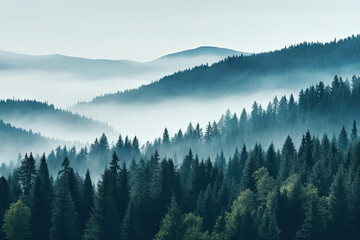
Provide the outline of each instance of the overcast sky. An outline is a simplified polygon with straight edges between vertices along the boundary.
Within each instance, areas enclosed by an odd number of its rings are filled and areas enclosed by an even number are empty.
[[[31,54],[48,54],[55,53],[92,58],[128,59],[140,61],[152,60],[165,54],[204,45],[224,47],[247,52],[258,52],[278,49],[290,44],[305,41],[327,41],[359,33],[360,1],[318,0],[304,0],[300,1],[286,0],[209,0],[205,1],[197,0],[39,0],[0,0],[0,49],[5,50]]]

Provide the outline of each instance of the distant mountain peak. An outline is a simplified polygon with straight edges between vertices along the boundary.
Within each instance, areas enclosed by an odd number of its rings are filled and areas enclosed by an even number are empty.
[[[223,48],[211,46],[200,46],[200,47],[192,49],[182,51],[169,54],[163,56],[156,60],[173,58],[188,57],[199,57],[209,55],[222,57],[233,56],[247,55],[250,53],[241,52],[234,50],[226,48]]]

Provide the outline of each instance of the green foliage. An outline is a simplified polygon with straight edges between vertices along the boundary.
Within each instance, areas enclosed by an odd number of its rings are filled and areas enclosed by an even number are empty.
[[[237,199],[232,204],[230,212],[226,214],[225,235],[226,239],[252,239],[256,238],[256,231],[254,219],[256,206],[256,197],[254,193],[249,189],[248,189],[241,192]]]
[[[65,178],[60,178],[58,184],[57,189],[55,193],[55,198],[53,203],[53,207],[51,215],[51,220],[52,226],[50,229],[49,240],[79,240],[78,225],[78,216],[75,210],[74,202],[73,201],[69,190],[68,190]]]
[[[15,203],[10,204],[10,209],[7,210],[4,219],[4,224],[2,228],[8,240],[27,240],[31,239],[32,233],[31,235],[30,222],[31,216],[30,209],[26,206],[23,204],[21,200],[20,200]]]
[[[0,179],[0,226],[4,225],[3,224],[3,221],[6,210],[9,208],[10,202],[10,190],[9,185],[6,179],[2,176]],[[0,231],[0,239],[4,239],[5,237],[3,231]]]
[[[121,234],[119,226],[120,226],[120,218],[118,214],[117,206],[116,201],[117,200],[116,195],[117,191],[112,170],[106,169],[101,179],[98,184],[97,194],[95,198],[95,205],[91,213],[89,221],[87,223],[84,238],[86,240],[99,240],[103,239],[114,240],[118,238]]]
[[[161,221],[160,228],[159,232],[155,235],[155,240],[181,240],[182,238],[182,215],[174,197],[173,196],[171,203],[171,204],[166,215],[165,216]]]
[[[202,232],[202,228],[203,222],[201,217],[199,217],[192,213],[187,213],[184,217],[182,225],[183,233],[183,235],[182,239],[187,240],[204,240],[209,239],[209,236],[207,232]]]
[[[32,230],[35,240],[47,240],[49,237],[49,229],[51,224],[50,215],[51,210],[52,190],[49,173],[46,161],[45,155],[43,155],[40,161],[40,165],[39,170],[34,183],[34,186],[31,193],[31,198],[32,226]]]

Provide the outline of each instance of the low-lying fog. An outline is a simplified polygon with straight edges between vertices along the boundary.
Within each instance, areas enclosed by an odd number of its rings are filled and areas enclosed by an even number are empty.
[[[153,141],[156,138],[162,136],[165,127],[167,127],[171,136],[172,136],[181,128],[184,132],[191,121],[194,126],[199,122],[204,131],[208,121],[219,120],[221,116],[228,108],[232,113],[236,112],[239,117],[244,107],[249,114],[252,105],[255,100],[265,108],[270,100],[271,102],[275,95],[280,96],[285,95],[290,96],[289,90],[281,89],[275,91],[259,92],[252,94],[235,96],[218,99],[180,99],[151,104],[135,104],[125,105],[116,103],[112,103],[93,105],[79,105],[72,108],[71,111],[82,114],[101,121],[107,122],[123,135],[128,135],[132,138],[135,134],[139,139],[142,144],[149,140]],[[116,141],[116,139],[111,140]]]
[[[74,74],[62,72],[25,71],[4,71],[0,73],[0,95],[2,99],[12,98],[19,99],[35,99],[38,101],[44,101],[55,104],[56,107],[66,108],[80,101],[89,101],[94,97],[106,93],[111,93],[137,87],[143,84],[150,83],[152,78],[149,76],[145,76],[134,78],[114,78],[98,80],[88,81]]]

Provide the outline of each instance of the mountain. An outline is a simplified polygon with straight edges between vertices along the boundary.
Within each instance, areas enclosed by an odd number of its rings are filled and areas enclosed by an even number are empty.
[[[220,58],[224,58],[228,56],[239,56],[243,54],[248,56],[248,53],[242,52],[237,51],[225,48],[214,47],[208,46],[203,46],[201,47],[171,54],[165,55],[157,60],[164,59],[184,57],[196,57],[209,55],[210,56],[217,56]]]
[[[94,98],[92,103],[118,102],[122,103],[147,102],[173,99],[179,97],[200,97],[211,98],[253,92],[260,90],[275,89],[284,88],[295,89],[324,80],[330,79],[336,74],[346,76],[360,73],[359,69],[360,65],[360,35],[344,39],[327,43],[303,43],[285,48],[275,51],[257,54],[229,57],[221,61],[210,66],[208,65],[197,66],[191,69],[180,71],[174,74],[166,76],[155,82],[135,89],[118,92],[114,94],[108,94]]]
[[[161,71],[168,74],[179,70],[193,67],[197,65],[216,62],[228,56],[240,55],[245,53],[223,48],[211,47],[200,47],[198,48],[179,52],[167,55],[155,60],[148,62],[139,62],[127,60],[88,59],[84,58],[66,56],[57,54],[49,55],[43,55],[35,56],[4,51],[0,51],[0,71],[9,70],[20,70],[27,71],[31,70],[42,71],[53,71],[73,73],[87,78],[96,79],[102,79],[110,77],[125,76],[133,77]]]
[[[80,115],[54,107],[54,105],[50,105],[44,102],[40,102],[33,100],[0,100],[0,119],[22,128],[31,130],[36,132],[40,132],[46,136],[52,138],[62,139],[72,141],[76,140],[81,141],[85,141],[92,140],[103,133],[107,133],[110,136],[116,137],[117,135],[114,130],[108,125]]]

